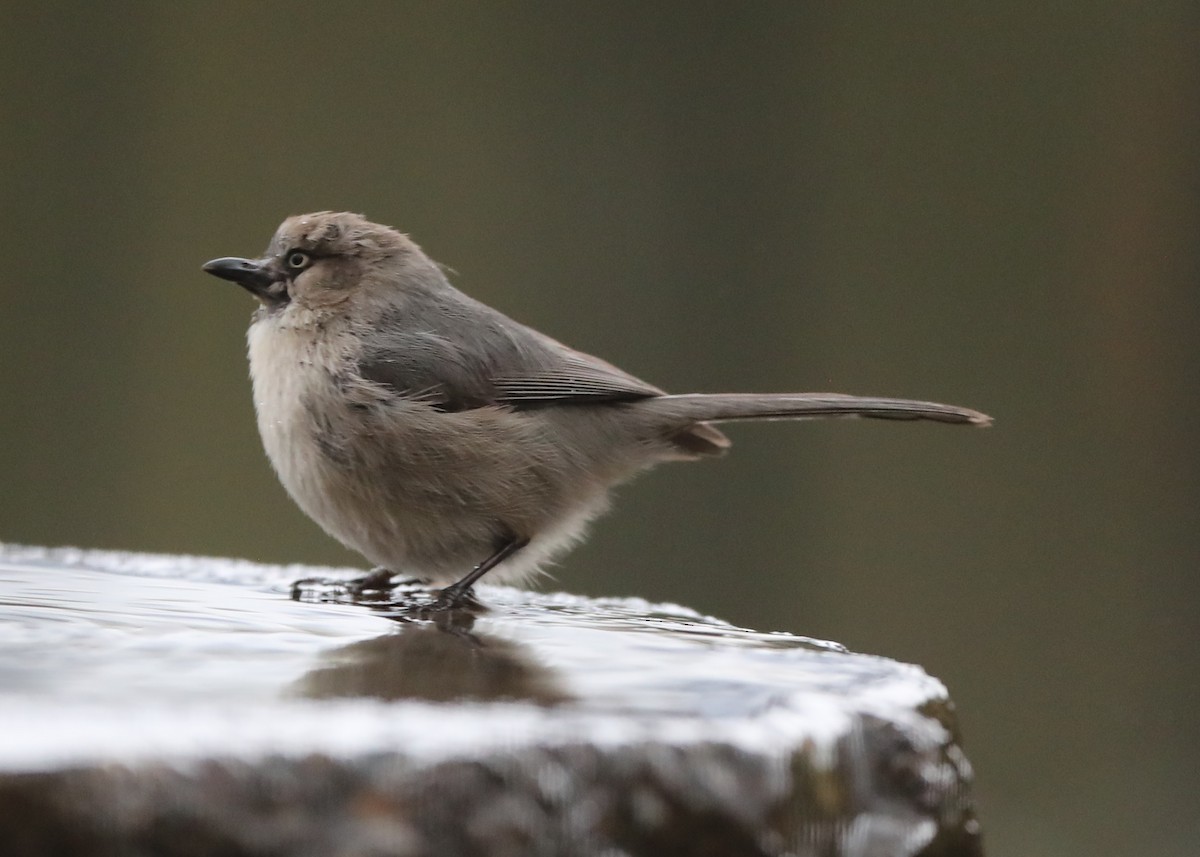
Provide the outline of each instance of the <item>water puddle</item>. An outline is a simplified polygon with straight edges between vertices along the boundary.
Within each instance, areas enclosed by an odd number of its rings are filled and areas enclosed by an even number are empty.
[[[916,667],[847,652],[837,644],[784,634],[751,632],[680,607],[629,599],[595,599],[481,586],[486,611],[436,622],[417,621],[390,603],[355,604],[338,585],[318,586],[298,602],[289,597],[291,583],[314,570],[212,559],[0,546],[0,735],[25,734],[27,741],[0,740],[0,767],[50,764],[107,753],[202,753],[237,746],[240,752],[279,752],[301,744],[334,752],[364,752],[401,741],[400,722],[424,736],[442,735],[449,720],[462,720],[452,736],[433,740],[403,738],[406,751],[442,754],[467,751],[503,732],[505,741],[564,741],[597,733],[618,741],[668,733],[686,741],[761,732],[773,741],[780,727],[812,738],[844,732],[847,717],[871,714],[921,723],[916,707],[944,696],[943,686]],[[331,580],[350,578],[350,570],[327,570]]]

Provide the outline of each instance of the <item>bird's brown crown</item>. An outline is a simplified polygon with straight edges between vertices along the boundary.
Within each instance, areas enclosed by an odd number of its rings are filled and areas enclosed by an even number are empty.
[[[323,211],[289,217],[278,228],[268,250],[268,255],[281,256],[297,249],[321,257],[345,255],[368,259],[380,259],[413,250],[415,246],[408,237],[391,227],[371,222],[358,213]]]

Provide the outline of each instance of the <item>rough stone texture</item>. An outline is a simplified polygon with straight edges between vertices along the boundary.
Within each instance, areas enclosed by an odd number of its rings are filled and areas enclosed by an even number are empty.
[[[7,855],[591,855],[978,855],[982,852],[970,796],[971,768],[962,753],[945,689],[920,669],[799,637],[745,631],[681,608],[629,600],[593,600],[483,588],[488,611],[433,623],[416,621],[401,603],[421,596],[412,589],[372,605],[348,604],[344,586],[314,583],[299,590],[316,604],[288,600],[288,582],[314,572],[205,559],[0,547],[0,703],[0,853]]]

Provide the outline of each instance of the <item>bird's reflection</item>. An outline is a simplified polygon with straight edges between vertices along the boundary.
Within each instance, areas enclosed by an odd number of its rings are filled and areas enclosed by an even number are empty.
[[[474,631],[475,617],[466,611],[448,611],[433,622],[399,621],[394,632],[329,651],[323,658],[324,663],[304,675],[293,688],[298,696],[315,699],[366,697],[385,700],[417,699],[438,702],[520,700],[551,706],[568,700],[553,671],[535,660],[526,646],[511,640]]]

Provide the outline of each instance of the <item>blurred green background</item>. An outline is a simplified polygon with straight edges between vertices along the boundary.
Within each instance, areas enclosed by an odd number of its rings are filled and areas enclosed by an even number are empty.
[[[554,588],[678,601],[746,626],[811,634],[924,665],[947,683],[958,703],[992,855],[1194,855],[1200,836],[1200,675],[1198,468],[1200,288],[1200,12],[1194,2],[955,3],[138,3],[6,4],[0,39],[0,233],[5,251],[0,306],[0,540],[239,556],[268,561],[358,564],[289,503],[258,447],[242,339],[252,300],[198,270],[209,257],[258,253],[286,214],[347,208],[408,231],[476,297],[671,390],[826,390],[930,398],[982,408],[998,419],[989,432],[920,425],[845,423],[732,427],[736,450],[722,462],[663,469],[622,491],[617,510],[559,567]]]

